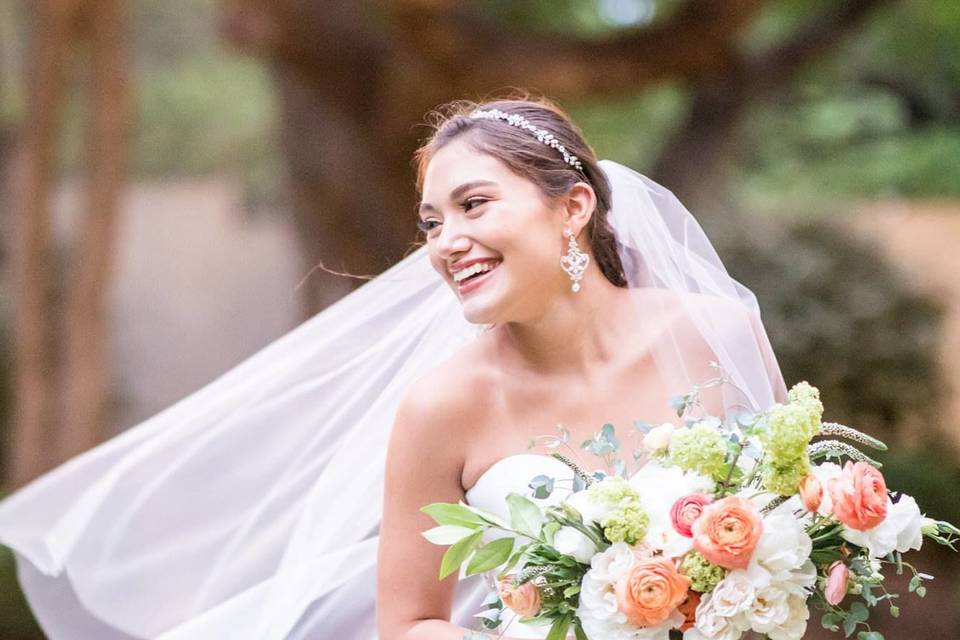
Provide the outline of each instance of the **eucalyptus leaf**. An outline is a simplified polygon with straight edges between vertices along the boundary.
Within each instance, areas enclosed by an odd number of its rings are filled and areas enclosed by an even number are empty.
[[[468,564],[466,571],[466,575],[472,575],[493,569],[506,562],[509,558],[513,550],[514,544],[514,538],[504,537],[492,541],[477,550]]]
[[[869,611],[866,605],[861,602],[853,602],[849,609],[848,618],[853,619],[857,622],[865,622],[869,617]]]
[[[442,580],[457,570],[460,566],[474,550],[481,540],[482,531],[476,531],[475,533],[459,541],[447,549],[441,561],[439,579]]]
[[[532,479],[528,486],[533,492],[534,497],[538,499],[544,499],[549,497],[553,492],[555,484],[555,479],[545,475],[538,475]]]
[[[421,535],[433,544],[442,545],[451,545],[468,536],[474,533],[476,529],[473,527],[466,527],[455,525],[441,525],[423,532]]]
[[[511,493],[507,495],[506,500],[510,511],[512,528],[532,538],[538,538],[540,533],[543,522],[543,516],[539,508],[530,500],[516,493]]]

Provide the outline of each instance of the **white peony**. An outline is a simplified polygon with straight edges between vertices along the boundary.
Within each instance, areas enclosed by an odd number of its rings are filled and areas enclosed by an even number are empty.
[[[923,521],[923,517],[916,502],[911,496],[902,495],[897,503],[888,502],[887,516],[879,525],[865,531],[859,531],[845,527],[841,534],[844,539],[856,545],[867,549],[870,556],[874,558],[884,557],[895,550],[902,552],[921,548],[923,538],[921,529]]]
[[[742,570],[734,570],[729,573],[715,588],[711,594],[711,608],[720,616],[726,618],[732,618],[745,611],[753,604],[756,594],[756,588],[746,572]]]
[[[554,540],[554,546],[558,552],[572,556],[582,563],[588,564],[597,552],[596,546],[590,538],[574,527],[564,526],[559,529],[556,534]]]
[[[782,590],[799,595],[814,584],[816,577],[816,568],[809,559],[812,549],[812,542],[803,525],[792,514],[776,512],[765,518],[762,532],[747,569],[747,573],[754,586],[759,590],[773,584]]]
[[[805,634],[809,617],[809,610],[806,603],[806,596],[790,595],[787,600],[789,614],[786,621],[779,626],[768,632],[768,637],[772,640],[801,640]]]
[[[746,622],[742,615],[733,618],[722,615],[717,611],[714,595],[716,591],[704,595],[696,611],[695,626],[684,633],[684,640],[738,640],[747,627]]]
[[[645,542],[651,547],[662,550],[664,555],[675,558],[685,555],[692,549],[693,539],[680,535],[673,527],[670,512],[675,502],[682,497],[695,493],[711,495],[715,492],[715,484],[709,477],[691,472],[684,472],[676,467],[665,467],[655,460],[646,464],[631,477],[629,481],[640,497],[641,503],[649,516],[649,520]]]
[[[785,623],[790,616],[790,608],[788,602],[788,592],[776,586],[771,585],[757,591],[753,604],[745,612],[745,616],[752,630],[761,633],[767,633]]]
[[[606,551],[596,554],[591,561],[591,567],[582,580],[579,604],[577,614],[588,637],[609,640],[669,640],[669,632],[671,628],[679,627],[684,621],[684,616],[676,611],[666,620],[656,627],[639,628],[629,623],[626,616],[619,610],[614,589],[616,583],[631,567],[635,559],[634,551],[625,543],[619,542],[610,546]]]

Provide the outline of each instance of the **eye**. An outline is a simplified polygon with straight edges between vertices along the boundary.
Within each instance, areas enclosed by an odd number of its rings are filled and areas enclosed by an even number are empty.
[[[461,206],[466,212],[488,201],[488,199],[480,197],[473,197],[465,199],[461,204]]]
[[[418,219],[416,224],[418,229],[426,234],[430,234],[430,232],[438,228],[440,224],[441,224],[439,220],[433,219]]]

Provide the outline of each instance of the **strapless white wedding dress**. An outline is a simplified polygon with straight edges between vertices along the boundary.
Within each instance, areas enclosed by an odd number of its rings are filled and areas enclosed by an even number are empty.
[[[497,515],[509,521],[509,512],[505,499],[510,492],[533,498],[528,485],[533,478],[542,474],[557,480],[553,493],[546,499],[534,501],[543,506],[558,503],[568,495],[572,484],[573,472],[568,466],[556,459],[545,455],[525,453],[508,456],[499,460],[486,470],[465,494],[466,503]],[[451,621],[469,628],[477,628],[478,621],[472,616],[480,610],[483,600],[495,586],[493,578],[494,571],[477,576],[472,576],[461,581],[456,590]],[[521,638],[545,638],[550,626],[535,626],[520,623],[518,616],[507,611],[498,631],[508,637]],[[504,534],[496,531],[486,531],[482,542],[488,542]]]

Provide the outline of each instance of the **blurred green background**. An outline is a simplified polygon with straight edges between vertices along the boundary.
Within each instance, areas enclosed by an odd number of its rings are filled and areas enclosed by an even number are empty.
[[[960,401],[955,384],[960,370],[960,253],[954,248],[960,240],[960,9],[954,0],[887,1],[479,0],[464,2],[313,3],[192,0],[106,2],[116,13],[85,13],[93,3],[44,1],[0,4],[0,220],[6,241],[0,256],[0,416],[7,490],[196,389],[350,289],[350,281],[311,271],[317,263],[358,273],[377,272],[401,256],[414,239],[411,152],[427,130],[418,126],[429,109],[454,98],[479,98],[512,85],[545,92],[569,110],[599,154],[645,172],[675,191],[699,217],[734,276],[755,291],[788,384],[804,378],[821,388],[829,419],[855,425],[894,445],[883,458],[888,485],[914,495],[930,516],[960,522]],[[877,612],[887,638],[960,638],[960,562],[940,549],[924,549],[915,564],[938,577],[923,600],[904,592],[899,621]],[[18,592],[11,556],[0,554],[0,638],[42,638]],[[33,424],[11,409],[34,391],[15,365],[35,353],[49,387],[35,393],[37,405],[52,408]],[[59,407],[58,383],[80,375],[103,383]],[[109,258],[92,286],[74,278],[98,256]],[[62,33],[50,27],[58,4],[79,16]],[[119,93],[97,103],[105,78],[123,78]],[[114,62],[97,63],[99,41],[117,46]],[[95,115],[112,103],[121,115],[97,127]],[[88,225],[107,214],[112,225],[98,237]],[[74,317],[90,323],[71,339]],[[47,239],[32,258],[26,252],[41,235]],[[815,612],[808,637],[822,637]],[[44,66],[44,46],[58,54]]]

